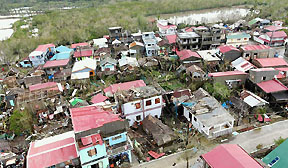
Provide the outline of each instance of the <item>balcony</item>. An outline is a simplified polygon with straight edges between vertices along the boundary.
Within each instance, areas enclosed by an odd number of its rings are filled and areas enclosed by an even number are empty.
[[[118,154],[122,153],[126,151],[134,149],[133,148],[132,143],[129,137],[126,138],[128,138],[127,141],[122,143],[118,144],[108,147],[106,147],[107,155],[107,156],[111,157],[109,156],[114,156]]]

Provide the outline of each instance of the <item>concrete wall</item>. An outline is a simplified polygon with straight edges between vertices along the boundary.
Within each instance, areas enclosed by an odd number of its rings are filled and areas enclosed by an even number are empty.
[[[127,140],[127,132],[122,132],[124,133],[116,134],[116,135],[105,138],[103,138],[104,141],[108,140],[109,141],[109,145],[111,146],[124,142],[128,141]],[[115,140],[112,139],[119,136],[121,136],[121,138],[118,138]]]
[[[126,119],[129,119],[129,125],[132,126],[135,121],[140,122],[138,121],[142,121],[145,117],[149,115],[149,114],[155,117],[160,117],[162,113],[162,109],[163,101],[161,94],[160,96],[156,96],[149,98],[126,103],[122,105],[121,106],[122,112]],[[151,105],[147,106],[145,102],[149,100],[151,100]],[[161,103],[155,104],[155,99],[156,99],[159,98]],[[140,103],[141,107],[138,109],[137,110],[135,105],[138,103]],[[139,116],[142,118],[139,120],[137,120],[136,117]]]
[[[218,82],[219,83],[226,85],[226,80],[239,80],[240,78],[241,82],[238,84],[244,84],[245,80],[246,81],[247,76],[246,74],[244,75],[237,75],[225,76],[215,77],[211,77],[213,78],[213,82],[216,83]]]
[[[265,50],[257,50],[245,51],[241,50],[243,51],[242,57],[243,55],[243,58],[247,60],[259,58],[273,58],[275,54],[275,49],[267,49]]]
[[[266,71],[258,71],[250,70],[249,73],[249,79],[254,83],[259,83],[265,81],[271,80],[274,79],[274,76],[279,74],[279,71],[278,70]]]
[[[79,151],[80,160],[82,165],[93,160],[94,160],[107,156],[106,147],[104,143],[101,145],[99,144],[91,147],[80,150]],[[88,153],[88,151],[93,149],[95,148],[97,152],[97,154],[93,156],[89,156]]]

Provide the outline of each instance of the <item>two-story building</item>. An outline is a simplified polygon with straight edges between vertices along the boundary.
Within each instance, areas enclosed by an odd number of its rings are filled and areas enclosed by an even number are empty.
[[[161,91],[156,89],[156,87],[152,86],[142,86],[144,87],[139,87],[132,89],[124,91],[118,92],[114,95],[116,101],[118,102],[119,110],[120,111],[123,118],[128,119],[129,123],[130,127],[131,126],[136,122],[141,122],[144,118],[150,114],[150,115],[155,117],[159,119],[162,113],[162,108],[164,104],[162,96]]]
[[[55,45],[53,44],[47,44],[43,45],[39,45],[34,51],[29,54],[29,60],[31,61],[33,66],[36,67],[39,65],[42,65],[46,63],[44,62],[50,58],[48,57],[52,57],[55,53]]]
[[[130,162],[132,161],[131,154],[132,147],[131,142],[127,134],[128,124],[127,120],[121,119],[118,114],[114,114],[111,112],[105,111],[99,107],[93,106],[85,106],[87,107],[74,108],[70,109],[71,117],[73,128],[75,135],[76,146],[80,159],[82,168],[92,168],[96,167],[103,168],[111,167],[111,165],[116,165],[116,163]]]
[[[249,61],[254,59],[261,58],[273,58],[275,54],[275,49],[274,49],[269,46],[260,44],[261,45],[248,45],[242,46],[241,45],[240,50],[242,53],[242,57]]]
[[[258,39],[256,37],[256,41],[257,41],[262,44],[272,46],[283,46],[285,42],[285,41],[287,38],[287,34],[283,31],[278,31],[274,32],[274,31],[272,32],[268,32],[264,34],[259,36]]]
[[[198,49],[199,47],[199,41],[200,37],[197,33],[193,32],[186,32],[182,33],[177,33],[176,43],[178,48],[179,48],[179,50],[187,49],[194,50]]]
[[[210,96],[208,92],[201,88],[200,88],[192,94],[196,95],[195,97],[190,100],[189,100],[184,103],[182,103],[184,107],[184,115],[187,120],[192,123],[193,127],[197,129],[197,130],[208,138],[216,138],[216,137],[232,133],[232,131],[234,123],[234,119],[229,113],[214,97]]]
[[[107,30],[109,30],[109,38],[110,42],[114,41],[116,39],[120,40],[122,36],[122,29],[123,31],[122,27],[111,27]]]
[[[251,35],[243,32],[239,33],[232,33],[227,35],[226,38],[226,43],[227,45],[231,45],[235,47],[238,47],[242,45],[247,45],[249,40],[251,37]]]
[[[154,32],[143,32],[142,35],[142,39],[144,43],[145,46],[146,56],[158,56],[159,46],[157,44],[157,40],[155,35]]]
[[[168,24],[170,23],[166,20],[158,20],[157,22],[157,26],[159,30],[160,35],[162,36],[175,34],[177,31],[177,26],[172,24]]]

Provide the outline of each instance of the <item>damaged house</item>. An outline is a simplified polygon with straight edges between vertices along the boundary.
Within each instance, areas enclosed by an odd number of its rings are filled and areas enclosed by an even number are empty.
[[[144,87],[133,88],[124,91],[120,91],[115,94],[115,100],[118,102],[119,106],[119,110],[122,115],[123,118],[128,119],[130,127],[131,126],[136,122],[140,122],[141,121],[150,114],[152,116],[157,118],[161,118],[160,117],[162,113],[162,108],[164,104],[161,92],[160,90],[153,86],[142,86]]]
[[[234,122],[234,118],[229,113],[218,101],[202,88],[199,88],[198,90],[194,92],[194,97],[183,104],[184,106],[184,115],[187,120],[192,123],[193,127],[197,129],[197,130],[208,138],[216,138],[216,137],[232,133]]]

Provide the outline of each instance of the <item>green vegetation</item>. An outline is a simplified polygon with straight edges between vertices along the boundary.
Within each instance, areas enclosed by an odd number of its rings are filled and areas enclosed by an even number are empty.
[[[27,110],[27,109],[22,110],[16,109],[11,116],[9,122],[10,120],[10,130],[15,131],[13,132],[17,135],[21,135],[20,134],[25,132],[26,133],[31,133],[33,129],[33,117],[32,113]]]
[[[24,58],[40,44],[51,43],[58,45],[67,45],[74,43],[92,40],[94,38],[99,38],[108,33],[108,27],[113,26],[120,26],[132,32],[136,32],[140,29],[143,31],[148,31],[155,30],[155,24],[149,23],[149,18],[159,17],[163,14],[169,14],[188,11],[224,7],[229,7],[237,5],[247,5],[247,7],[253,6],[252,9],[261,9],[260,17],[266,17],[274,19],[279,19],[288,22],[287,12],[288,6],[285,0],[232,0],[178,0],[177,3],[173,0],[157,0],[153,1],[143,0],[118,1],[104,0],[65,0],[61,1],[41,0],[5,0],[6,3],[0,3],[0,9],[4,10],[16,6],[31,6],[35,9],[40,10],[44,10],[46,14],[40,14],[33,17],[32,23],[28,23],[29,29],[21,29],[20,26],[25,24],[24,19],[15,23],[14,28],[16,31],[10,39],[0,43],[0,48],[7,61],[14,60],[18,58]],[[74,6],[80,8],[68,10],[55,10],[56,7],[60,8],[64,6]],[[31,37],[31,31],[35,28],[39,28],[39,37]],[[254,17],[259,17],[255,15]]]
[[[259,150],[263,148],[263,144],[258,144],[256,147],[257,150]]]
[[[209,83],[205,83],[204,85],[204,89],[211,95],[213,96],[218,100],[223,102],[224,101],[228,100],[231,94],[232,90],[228,89],[225,85],[218,83],[213,84]]]
[[[265,114],[267,112],[267,108],[265,107],[258,107],[254,109],[254,113],[257,114]]]
[[[283,143],[286,139],[285,139],[281,137],[280,137],[276,140],[274,140],[274,142],[276,146],[276,147]]]

